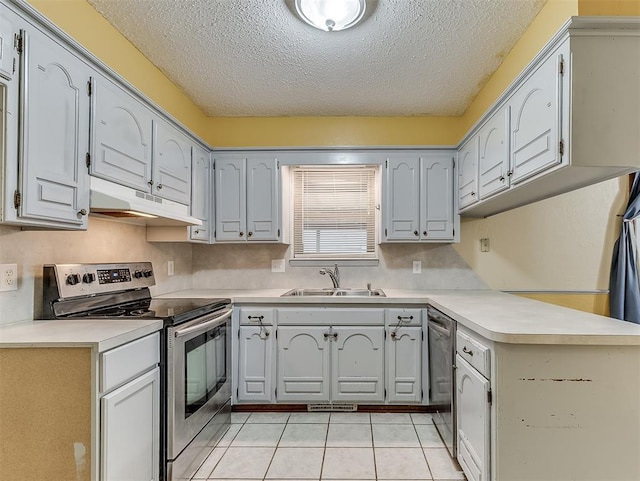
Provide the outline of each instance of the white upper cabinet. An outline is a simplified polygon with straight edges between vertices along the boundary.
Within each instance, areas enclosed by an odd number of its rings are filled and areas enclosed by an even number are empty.
[[[479,137],[475,134],[458,150],[458,186],[459,208],[462,209],[477,202],[479,197],[478,194],[478,170],[479,148]]]
[[[511,182],[515,184],[537,173],[561,162],[561,157],[559,141],[561,133],[560,116],[562,89],[560,66],[564,56],[561,52],[556,52],[540,65],[537,69],[515,92],[508,102],[508,107],[511,112],[510,132],[511,142],[510,150]]]
[[[169,200],[188,205],[190,201],[191,187],[192,142],[188,137],[163,119],[159,119],[154,125],[155,130],[154,141],[154,161],[152,167],[152,193]]]
[[[30,223],[75,229],[86,229],[89,206],[88,172],[84,161],[89,151],[89,122],[90,100],[88,86],[93,70],[64,48],[36,29],[23,33],[24,51],[23,55],[21,101],[22,105],[20,177],[21,197],[18,217],[29,219]]]
[[[17,52],[14,46],[15,38],[19,33],[19,29],[17,25],[17,19],[15,15],[4,7],[0,12],[0,76],[9,79],[13,78],[18,68],[18,61]]]
[[[97,76],[94,82],[93,103],[93,144],[90,171],[92,175],[116,182],[144,192],[151,192],[151,154],[153,123],[153,114],[145,106],[109,80],[101,76]]]
[[[395,157],[386,159],[385,168],[386,194],[384,205],[386,211],[384,236],[386,240],[414,241],[419,239],[419,227],[420,171],[420,160],[418,156]]]
[[[460,173],[460,208],[463,215],[482,217],[491,215],[612,178],[640,169],[640,124],[638,79],[640,75],[640,31],[638,19],[628,17],[600,19],[572,17],[502,95],[486,115],[468,135],[459,151]],[[473,175],[463,175],[465,157],[469,154],[470,144],[480,137],[480,160],[478,169],[480,201],[470,198],[470,193],[479,191],[468,184]],[[505,163],[505,150],[509,161]]]
[[[279,164],[276,158],[267,154],[242,155],[222,154],[216,156],[214,164],[215,186],[215,219],[216,225],[215,240],[239,242],[252,241],[277,241],[281,239],[280,216],[280,181]]]
[[[509,187],[512,173],[509,169],[509,107],[504,107],[496,112],[481,128],[478,133],[479,141],[479,193],[480,199],[484,199]]]
[[[387,157],[384,167],[382,211],[383,227],[382,236],[383,242],[411,242],[428,241],[441,242],[454,240],[454,228],[456,221],[454,198],[454,151],[435,151],[416,154],[396,154]]]
[[[211,240],[211,215],[213,211],[212,190],[212,183],[211,154],[205,149],[198,146],[193,146],[193,153],[192,178],[191,185],[191,215],[203,221],[202,226],[193,226],[189,227],[191,240],[207,242]]]
[[[422,158],[420,201],[420,230],[421,240],[431,240],[436,241],[454,239],[454,222],[455,218],[454,209],[454,163],[453,154],[449,152],[429,155]]]

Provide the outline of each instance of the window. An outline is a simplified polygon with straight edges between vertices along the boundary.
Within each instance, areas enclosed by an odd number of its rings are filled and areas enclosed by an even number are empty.
[[[373,166],[346,167],[338,166],[309,166],[293,168],[293,215],[294,259],[375,259],[376,229],[376,207],[375,180],[377,167]]]

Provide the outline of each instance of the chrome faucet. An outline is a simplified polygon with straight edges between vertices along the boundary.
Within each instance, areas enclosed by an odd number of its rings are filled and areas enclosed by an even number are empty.
[[[320,269],[319,273],[322,275],[328,274],[331,279],[333,284],[334,289],[336,289],[340,288],[340,281],[339,272],[337,264],[334,264],[334,269],[328,268],[324,268]]]

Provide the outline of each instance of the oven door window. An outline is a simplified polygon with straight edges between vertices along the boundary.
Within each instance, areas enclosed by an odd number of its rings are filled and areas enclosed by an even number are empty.
[[[185,344],[185,419],[193,414],[218,392],[221,387],[225,384],[227,371],[225,345],[227,333],[227,325],[222,325],[189,340]]]

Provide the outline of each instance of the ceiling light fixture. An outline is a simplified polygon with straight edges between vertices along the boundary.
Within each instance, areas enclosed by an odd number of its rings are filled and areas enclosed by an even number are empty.
[[[295,6],[299,15],[305,22],[314,27],[326,31],[340,31],[355,26],[363,17],[366,7],[366,0],[295,0]]]

